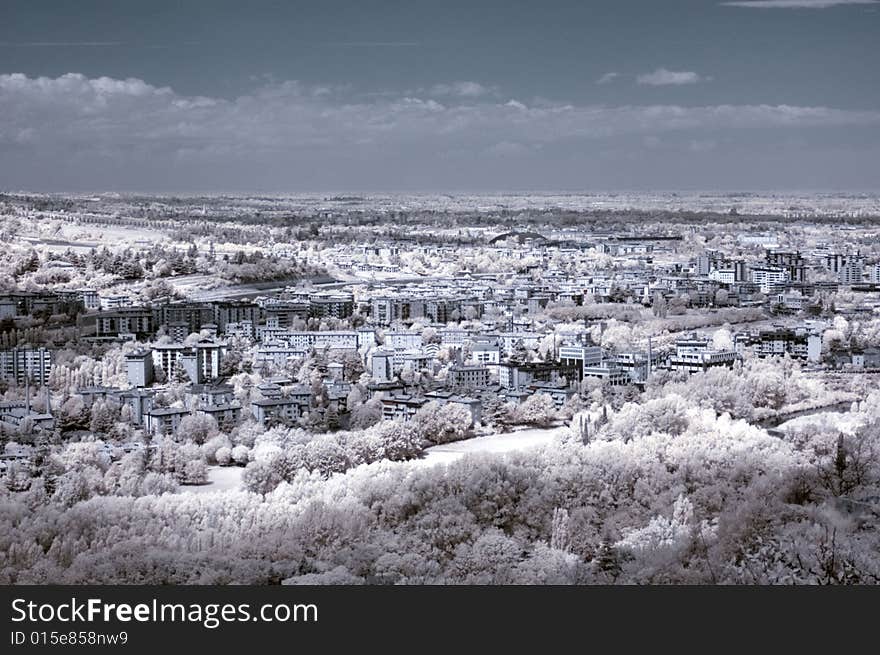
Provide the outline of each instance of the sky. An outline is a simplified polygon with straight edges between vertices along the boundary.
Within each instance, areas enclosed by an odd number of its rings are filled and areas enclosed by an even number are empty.
[[[323,0],[319,2],[198,0],[123,2],[116,0],[4,0],[0,32],[0,190],[145,192],[461,191],[754,190],[880,190],[880,3],[876,0],[594,0],[525,2],[518,0]]]

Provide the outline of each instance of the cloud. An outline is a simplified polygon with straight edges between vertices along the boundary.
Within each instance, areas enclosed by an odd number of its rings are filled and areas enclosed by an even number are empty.
[[[464,175],[471,158],[497,157],[511,165],[521,165],[551,151],[591,151],[590,142],[649,138],[707,145],[723,130],[760,130],[760,142],[767,142],[767,130],[880,128],[880,111],[777,105],[717,105],[713,106],[639,105],[608,106],[492,100],[460,92],[442,101],[409,95],[355,96],[340,88],[306,85],[294,81],[274,82],[234,99],[182,95],[167,87],[157,87],[138,79],[89,78],[80,74],[33,78],[18,73],[0,76],[0,177],[8,187],[14,179],[49,185],[54,179],[99,187],[142,188],[158,178],[179,185],[239,183],[243,188],[288,176],[312,187],[347,171],[350,180],[379,180],[386,185],[421,172],[430,180],[439,159],[457,164],[444,174]],[[483,175],[503,174],[484,165],[476,173]]]
[[[493,90],[476,82],[470,81],[462,81],[449,84],[438,84],[433,86],[428,90],[428,94],[434,96],[452,96],[466,98],[474,98],[484,96],[493,92]]]
[[[601,76],[595,83],[602,85],[607,84],[611,82],[620,75],[616,72],[608,72]]]
[[[744,0],[740,1],[721,2],[720,5],[762,9],[823,9],[843,5],[857,5],[880,4],[880,0]]]
[[[670,71],[664,68],[660,68],[651,73],[643,74],[637,76],[637,83],[643,85],[657,86],[678,85],[684,85],[697,83],[708,80],[693,71]]]

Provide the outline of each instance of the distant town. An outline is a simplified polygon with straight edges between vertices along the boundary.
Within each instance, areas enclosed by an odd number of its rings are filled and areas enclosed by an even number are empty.
[[[415,196],[203,197],[44,195],[0,194],[3,250],[0,283],[0,422],[3,444],[0,468],[8,500],[68,509],[101,497],[208,498],[267,498],[389,462],[406,463],[414,473],[476,457],[527,456],[620,440],[624,445],[657,432],[675,437],[698,429],[712,435],[735,428],[734,449],[749,435],[771,475],[812,471],[803,504],[830,501],[850,518],[877,511],[877,461],[868,456],[863,435],[880,416],[880,207],[876,198],[721,196],[455,198],[440,202]],[[640,532],[625,519],[576,517],[557,499],[544,526],[549,546],[597,576],[626,579],[627,561],[638,559]],[[75,573],[75,552],[92,548],[60,535],[43,547],[55,568],[31,574],[45,555],[23,551],[7,556],[5,581],[124,581],[123,573]],[[247,580],[330,581],[405,575],[356,570],[323,554],[271,574],[263,570]],[[676,497],[677,534],[716,535],[717,514],[700,528],[687,495],[701,493],[693,470],[667,491]],[[211,553],[231,537],[216,526],[187,535]],[[742,561],[763,556],[743,545],[725,569],[730,581],[751,574]],[[454,549],[414,577],[434,582],[455,555]],[[676,470],[712,466],[713,454],[685,465],[668,463]],[[816,569],[816,575],[851,575],[866,568],[856,562],[846,571]]]

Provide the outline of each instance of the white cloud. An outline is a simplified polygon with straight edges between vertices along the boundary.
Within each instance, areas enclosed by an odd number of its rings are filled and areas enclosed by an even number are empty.
[[[439,84],[435,85],[428,90],[429,94],[435,96],[453,96],[467,98],[474,98],[490,94],[492,90],[476,82],[470,81],[461,81],[448,84]]]
[[[880,4],[880,0],[744,0],[740,1],[721,2],[720,4],[727,6],[766,9],[823,9],[843,5],[857,5]]]
[[[619,77],[619,73],[615,72],[608,72],[601,76],[596,82],[596,83],[601,85],[610,83],[611,82],[618,77]]]
[[[369,101],[350,102],[320,86],[307,86],[295,81],[270,84],[233,100],[180,95],[167,87],[156,87],[138,79],[87,78],[76,73],[54,78],[30,78],[22,74],[0,75],[0,130],[29,128],[45,136],[45,144],[92,140],[112,144],[114,140],[175,146],[179,137],[193,145],[223,142],[249,147],[271,144],[284,148],[309,142],[346,144],[367,135],[388,140],[414,140],[431,137],[440,131],[469,138],[487,130],[505,137],[492,139],[491,143],[523,141],[512,137],[519,134],[535,142],[577,136],[597,137],[617,134],[695,129],[871,125],[880,124],[880,112],[780,105],[729,105],[707,106],[650,105],[602,106],[543,103],[532,107],[513,99],[506,102],[475,102],[465,94],[448,104],[413,96],[385,96]]]
[[[664,68],[659,68],[653,72],[637,76],[637,83],[643,85],[657,86],[678,85],[684,85],[698,83],[707,79],[692,71],[671,71]]]
[[[95,179],[96,188],[116,178],[135,184],[141,166],[158,176],[174,169],[180,175],[223,175],[246,186],[268,172],[295,170],[304,175],[315,170],[332,171],[347,162],[354,177],[388,170],[389,161],[397,161],[401,171],[409,171],[448,153],[507,156],[547,151],[551,147],[572,148],[582,140],[635,137],[695,139],[706,145],[721,130],[851,127],[880,127],[880,112],[780,105],[680,106],[676,105],[614,106],[505,102],[463,95],[451,96],[442,103],[427,97],[391,95],[355,100],[341,91],[291,82],[273,83],[235,99],[188,96],[135,79],[89,78],[75,73],[52,79],[0,74],[0,179],[21,179],[27,169],[38,180],[60,170]]]
[[[514,99],[512,99],[503,105],[506,107],[522,111],[526,111],[528,108],[526,105]]]

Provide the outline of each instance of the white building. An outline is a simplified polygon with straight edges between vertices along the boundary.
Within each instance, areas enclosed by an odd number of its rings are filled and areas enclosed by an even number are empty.
[[[615,363],[609,362],[603,362],[601,363],[584,367],[583,374],[584,380],[596,380],[602,383],[611,386],[621,386],[630,384],[632,381],[629,372]]]
[[[709,278],[725,284],[734,284],[736,280],[736,274],[735,269],[729,268],[717,269],[709,273]]]
[[[471,344],[470,351],[469,363],[487,365],[496,367],[500,363],[501,351],[499,346],[493,342],[478,341]]]
[[[670,358],[669,362],[671,370],[684,370],[690,372],[703,371],[714,366],[732,366],[738,356],[735,350],[720,350],[713,348],[711,340],[702,338],[693,335],[685,339],[681,339],[676,342],[676,351]]]
[[[268,366],[276,368],[283,368],[290,360],[302,357],[306,355],[306,351],[302,349],[289,346],[283,343],[267,343],[257,349],[255,357],[255,366],[258,370],[264,366]]]
[[[386,348],[390,348],[396,351],[419,349],[422,347],[422,334],[418,331],[390,331],[385,333],[385,339],[384,344]]]
[[[772,286],[786,282],[789,278],[788,271],[783,268],[771,266],[758,266],[751,269],[751,281],[759,286],[762,293],[769,293]]]
[[[109,295],[101,296],[99,300],[100,308],[104,310],[124,308],[128,307],[132,305],[132,301],[130,296],[126,294],[111,294]]]

